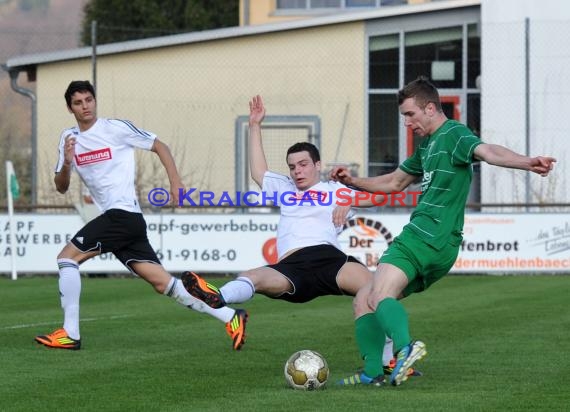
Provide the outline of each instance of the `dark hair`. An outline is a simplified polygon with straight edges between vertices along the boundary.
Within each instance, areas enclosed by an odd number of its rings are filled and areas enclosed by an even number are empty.
[[[398,93],[398,104],[401,105],[403,101],[409,98],[414,98],[416,105],[423,110],[431,101],[435,105],[437,110],[441,113],[442,109],[439,94],[437,89],[429,80],[426,76],[419,76],[417,79],[409,83],[402,89]]]
[[[65,93],[65,99],[68,107],[71,107],[71,99],[73,94],[77,92],[90,92],[95,99],[96,97],[94,88],[89,81],[72,81],[69,85]]]
[[[290,154],[295,153],[306,151],[308,152],[310,156],[314,163],[320,161],[320,155],[319,151],[316,146],[310,143],[306,142],[299,142],[292,145],[287,151],[286,160]]]

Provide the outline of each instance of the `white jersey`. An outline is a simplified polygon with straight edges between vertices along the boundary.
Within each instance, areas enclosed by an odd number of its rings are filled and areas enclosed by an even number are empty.
[[[332,220],[332,212],[337,207],[339,202],[344,205],[349,203],[348,199],[354,198],[354,191],[343,184],[334,181],[320,182],[305,191],[299,191],[290,177],[267,171],[264,176],[262,184],[262,189],[268,199],[276,199],[275,205],[280,207],[280,218],[277,235],[277,252],[280,260],[289,250],[323,244],[329,244],[341,250],[337,237],[343,227],[335,227]]]
[[[157,135],[137,128],[133,124],[125,120],[98,118],[91,128],[85,131],[81,132],[77,126],[66,129],[61,134],[59,146],[59,159],[55,170],[56,174],[62,169],[64,162],[64,146],[66,137],[70,135],[76,138],[75,151],[73,166],[88,189],[95,203],[102,212],[114,208],[132,212],[142,213],[135,191],[135,148],[150,150]]]

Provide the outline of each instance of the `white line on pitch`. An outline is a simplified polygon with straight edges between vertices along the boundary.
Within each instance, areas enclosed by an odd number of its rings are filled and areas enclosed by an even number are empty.
[[[0,327],[1,330],[19,329],[24,328],[35,327],[39,326],[56,325],[61,324],[61,320],[57,322],[45,322],[29,324],[24,324],[9,326]],[[113,315],[115,316],[96,318],[86,318],[79,320],[82,322],[88,322],[104,320],[111,320],[125,318],[133,316],[131,315]]]

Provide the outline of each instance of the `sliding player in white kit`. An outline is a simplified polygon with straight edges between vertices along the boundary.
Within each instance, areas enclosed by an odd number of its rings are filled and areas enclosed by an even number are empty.
[[[295,144],[288,149],[286,157],[291,177],[269,172],[262,144],[261,124],[265,115],[265,110],[261,96],[255,96],[250,103],[249,132],[249,153],[251,176],[262,189],[266,198],[271,198],[280,208],[280,217],[277,236],[278,263],[256,268],[242,273],[235,279],[218,288],[208,283],[194,273],[188,271],[182,275],[182,280],[188,292],[214,308],[224,308],[227,304],[248,302],[256,293],[295,303],[304,303],[320,296],[333,295],[355,296],[358,290],[372,280],[372,273],[356,259],[342,252],[337,237],[342,229],[349,208],[337,207],[337,191],[341,188],[344,201],[349,193],[354,196],[352,190],[337,182],[332,181],[324,182],[320,181],[321,167],[319,150],[312,144],[305,142]],[[386,346],[383,363],[385,373],[391,373],[390,360],[394,366],[391,341]],[[369,309],[355,306],[354,310],[356,318]],[[383,376],[377,380],[379,385],[383,382]]]
[[[158,140],[155,134],[137,128],[130,122],[123,120],[97,118],[95,92],[93,86],[87,81],[72,81],[66,90],[65,97],[68,109],[75,117],[77,126],[62,131],[59,146],[59,156],[54,181],[58,192],[65,193],[69,187],[72,168],[76,170],[102,213],[79,230],[57,256],[61,305],[64,313],[63,327],[50,334],[36,336],[34,340],[48,347],[77,350],[81,347],[79,324],[79,306],[81,287],[79,264],[102,253],[112,252],[129,270],[151,284],[156,291],[172,298],[179,303],[200,312],[207,313],[226,323],[229,334],[234,324],[244,328],[246,312],[229,308],[213,309],[189,294],[178,279],[170,275],[163,267],[148,240],[145,221],[135,193],[135,149],[149,150],[157,154],[167,173],[173,198],[178,200],[178,189],[183,186],[173,158],[167,145]]]

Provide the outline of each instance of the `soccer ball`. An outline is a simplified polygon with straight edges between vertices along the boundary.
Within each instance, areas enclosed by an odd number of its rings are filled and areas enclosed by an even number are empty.
[[[286,380],[291,388],[310,391],[319,389],[324,387],[329,377],[329,368],[324,357],[317,352],[310,350],[302,350],[293,354],[287,361],[284,367],[284,372]]]

